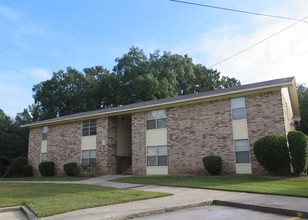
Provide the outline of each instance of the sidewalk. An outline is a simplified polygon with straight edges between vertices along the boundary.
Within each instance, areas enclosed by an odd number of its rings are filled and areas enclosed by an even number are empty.
[[[190,188],[174,187],[157,186],[134,184],[111,182],[107,181],[111,179],[121,177],[123,176],[104,176],[80,181],[78,183],[106,186],[110,186],[118,188],[131,188],[139,190],[173,193],[173,196],[125,203],[107,206],[79,210],[44,218],[44,220],[77,220],[85,219],[89,220],[108,219],[125,219],[135,217],[161,213],[200,206],[217,204],[218,205],[224,205],[250,209],[294,216],[299,215],[297,216],[308,218],[308,199],[295,197],[267,195],[248,193],[221,191],[215,190],[194,189]]]

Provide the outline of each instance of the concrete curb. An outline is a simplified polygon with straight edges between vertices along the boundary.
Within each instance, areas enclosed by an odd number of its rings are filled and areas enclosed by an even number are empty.
[[[294,217],[308,218],[308,211],[301,211],[274,207],[257,205],[240,203],[235,202],[218,200],[214,200],[213,203],[216,205],[227,206],[245,209],[259,211],[270,213],[279,214]]]
[[[0,213],[7,212],[17,211],[21,211],[25,216],[28,220],[38,220],[39,218],[35,216],[35,215],[28,207],[24,206],[16,206],[12,207],[0,208]]]
[[[170,212],[177,211],[179,210],[192,208],[204,206],[210,206],[214,205],[213,201],[212,200],[210,201],[201,202],[189,204],[176,206],[165,208],[158,209],[140,212],[133,213],[125,215],[120,216],[116,216],[104,218],[102,219],[113,220],[121,220],[130,219],[147,216],[160,214]]]
[[[36,217],[36,216],[29,208],[25,206],[21,206],[20,209],[24,214],[27,218],[29,220],[37,220],[40,218]]]

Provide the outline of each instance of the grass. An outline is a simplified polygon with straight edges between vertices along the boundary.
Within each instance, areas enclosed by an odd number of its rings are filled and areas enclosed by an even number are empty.
[[[2,182],[0,185],[0,207],[6,207],[22,205],[26,205],[39,217],[44,217],[80,209],[102,206],[138,200],[160,197],[170,195],[166,193],[147,192],[138,190],[118,189],[107,187],[89,185],[79,184],[63,184],[41,183],[15,183]]]
[[[0,178],[0,181],[78,181],[88,179],[91,177],[79,177],[61,176],[57,176],[45,177],[39,176],[36,176],[32,177],[25,177],[7,178]]]
[[[283,195],[303,197],[308,197],[308,178],[287,178],[271,177],[249,176],[197,176],[191,177],[159,176],[147,176],[143,177],[129,177],[117,179],[112,181],[132,183],[155,185],[173,186],[182,187],[199,188],[208,189],[223,190],[232,191],[249,192],[266,194]]]

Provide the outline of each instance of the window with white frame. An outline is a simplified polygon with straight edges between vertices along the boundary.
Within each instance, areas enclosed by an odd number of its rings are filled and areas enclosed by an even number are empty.
[[[239,97],[241,98],[237,98],[231,99],[232,118],[234,120],[246,119],[247,118],[246,113],[245,98],[243,97]]]
[[[41,153],[40,162],[48,161],[47,160],[47,153],[45,152],[46,153]]]
[[[154,129],[166,128],[166,110],[158,110],[154,111],[148,112],[146,113],[147,123],[147,130]]]
[[[168,162],[167,161],[167,147],[166,145],[162,145],[160,146],[148,146],[147,149],[147,166],[167,166]]]
[[[83,150],[82,152],[81,165],[85,167],[95,167],[96,161],[96,150]]]
[[[246,163],[250,163],[249,143],[250,142],[246,139],[243,139],[241,140],[235,140],[235,150],[236,162],[237,164]]]
[[[96,135],[96,120],[85,120],[87,121],[83,121],[82,137],[83,136],[87,136]]]
[[[44,128],[43,126],[42,136],[42,140],[47,140],[48,134],[48,128],[46,125]]]

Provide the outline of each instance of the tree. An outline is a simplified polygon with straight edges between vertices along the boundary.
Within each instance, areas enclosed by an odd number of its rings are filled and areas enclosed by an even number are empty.
[[[87,68],[85,70],[85,74],[80,72],[73,68],[68,67],[66,72],[62,71],[54,72],[52,78],[49,80],[44,81],[38,84],[33,87],[35,107],[38,111],[40,120],[62,116],[75,113],[93,110],[100,108],[100,99],[96,96],[99,96],[100,87],[99,80],[102,74],[104,74],[105,69],[101,67]]]
[[[298,84],[297,87],[297,91],[299,100],[300,110],[301,119],[299,128],[296,129],[298,129],[307,135],[308,135],[308,88],[303,84]]]
[[[298,83],[296,87],[297,87],[297,92],[300,105],[301,105],[302,102],[305,95],[308,91],[308,88],[304,85],[306,84],[302,84]]]
[[[15,120],[8,116],[0,109],[0,154],[1,156],[5,156],[12,159],[13,158],[20,156],[27,156],[28,140],[29,132],[27,128],[23,128],[19,127],[24,123],[26,123],[26,122],[22,120],[22,113],[16,116]]]
[[[151,54],[147,57],[143,51],[137,47],[133,47],[121,57],[116,59],[116,64],[111,72],[101,66],[86,68],[81,72],[69,66],[66,71],[60,70],[54,73],[51,79],[41,82],[33,87],[35,106],[31,108],[33,117],[42,120],[75,113],[114,106],[125,105],[139,102],[164,98],[210,90],[223,88],[240,85],[240,82],[234,78],[223,76],[216,70],[208,69],[200,64],[195,65],[190,57],[171,53],[166,51],[162,53],[158,50]]]
[[[301,119],[300,125],[301,131],[305,133],[307,136],[308,134],[308,92],[306,92],[304,96],[300,105],[300,109]]]
[[[185,54],[184,56],[165,51],[161,54],[159,50],[157,50],[148,57],[144,53],[143,51],[136,47],[132,47],[127,54],[125,54],[120,58],[116,59],[117,64],[114,68],[119,84],[119,99],[118,103],[122,104],[126,104],[143,101],[158,99],[180,95],[189,94],[200,91],[204,91],[229,87],[237,85],[240,85],[240,82],[234,78],[230,78],[225,76],[220,77],[220,73],[216,70],[208,69],[205,66],[193,64],[192,58]]]

